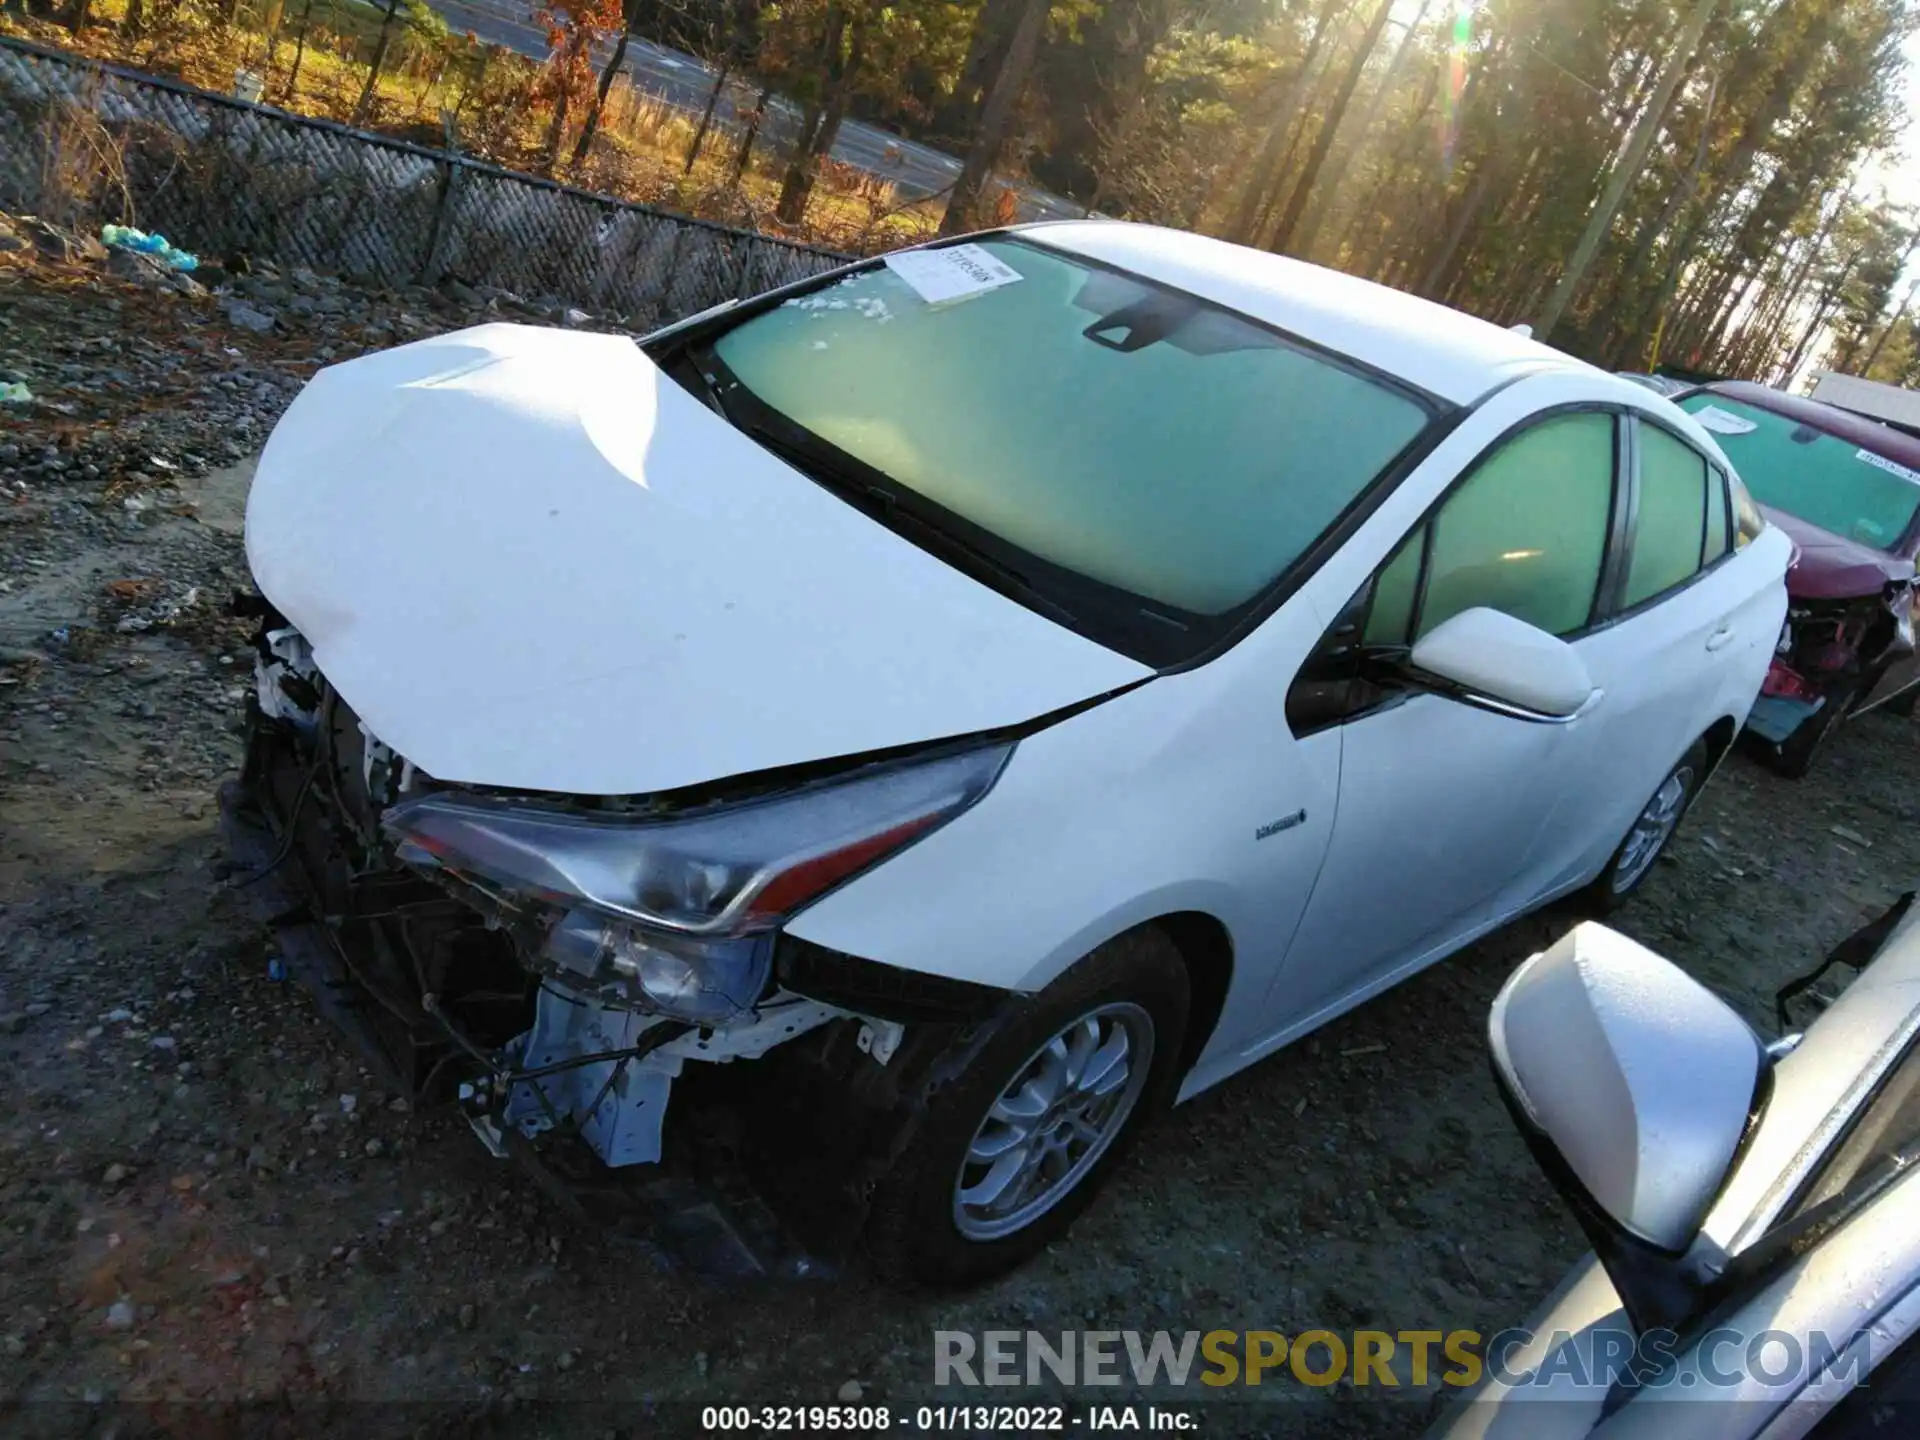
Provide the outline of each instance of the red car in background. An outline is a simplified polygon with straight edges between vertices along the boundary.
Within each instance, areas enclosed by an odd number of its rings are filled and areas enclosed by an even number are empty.
[[[1920,553],[1920,439],[1836,407],[1746,382],[1718,381],[1673,398],[1716,437],[1755,502],[1797,544],[1799,555],[1787,574],[1790,608],[1777,653],[1746,727],[1771,745],[1777,770],[1794,778],[1806,773],[1821,745],[1846,718],[1883,705],[1909,715],[1920,692],[1920,657],[1916,657],[1916,555]]]

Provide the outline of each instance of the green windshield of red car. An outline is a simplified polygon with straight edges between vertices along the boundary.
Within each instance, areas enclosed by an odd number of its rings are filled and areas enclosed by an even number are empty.
[[[1884,551],[1894,547],[1908,530],[1920,505],[1920,475],[1851,443],[1778,414],[1705,391],[1677,402],[1712,432],[1754,499],[1834,534]]]

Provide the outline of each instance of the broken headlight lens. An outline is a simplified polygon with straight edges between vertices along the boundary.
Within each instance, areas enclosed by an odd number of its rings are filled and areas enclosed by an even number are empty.
[[[381,822],[406,863],[466,875],[511,893],[573,909],[582,904],[610,916],[681,934],[735,936],[766,931],[831,888],[957,816],[983,796],[998,777],[1012,746],[1000,745],[882,768],[766,798],[662,819],[591,815],[477,797],[429,795],[391,807]]]
[[[600,988],[611,986],[632,1004],[679,1019],[701,1023],[719,1023],[753,1006],[766,982],[772,954],[771,937],[765,934],[727,938],[698,937],[631,925],[581,907],[561,916],[548,934],[544,958]]]

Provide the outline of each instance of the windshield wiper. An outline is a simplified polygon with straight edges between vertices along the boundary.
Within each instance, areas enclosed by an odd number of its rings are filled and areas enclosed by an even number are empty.
[[[737,428],[763,447],[775,453],[820,485],[852,501],[885,514],[891,514],[898,509],[898,496],[886,487],[856,475],[811,444],[783,433],[773,426],[749,422],[743,418],[729,417]]]
[[[698,398],[703,400],[723,419],[739,428],[735,417],[730,413],[725,396],[726,386],[692,355],[684,352],[667,361],[661,368],[662,373]]]

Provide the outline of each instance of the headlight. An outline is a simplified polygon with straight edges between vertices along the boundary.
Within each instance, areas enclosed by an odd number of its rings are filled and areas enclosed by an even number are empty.
[[[583,975],[625,978],[655,1008],[690,1019],[725,1018],[669,1007],[679,1004],[706,1012],[724,1004],[728,1015],[752,1003],[765,976],[766,935],[797,908],[965,811],[991,788],[1013,747],[1001,744],[918,763],[905,763],[769,798],[661,820],[589,815],[480,797],[427,795],[392,807],[381,822],[407,864],[466,876],[521,899],[546,902],[563,912],[548,934],[547,959]]]
[[[772,937],[766,933],[729,938],[696,937],[633,925],[579,907],[559,917],[549,932],[542,953],[546,960],[577,975],[601,994],[687,1021],[718,1023],[753,1006],[765,984],[772,956]]]

